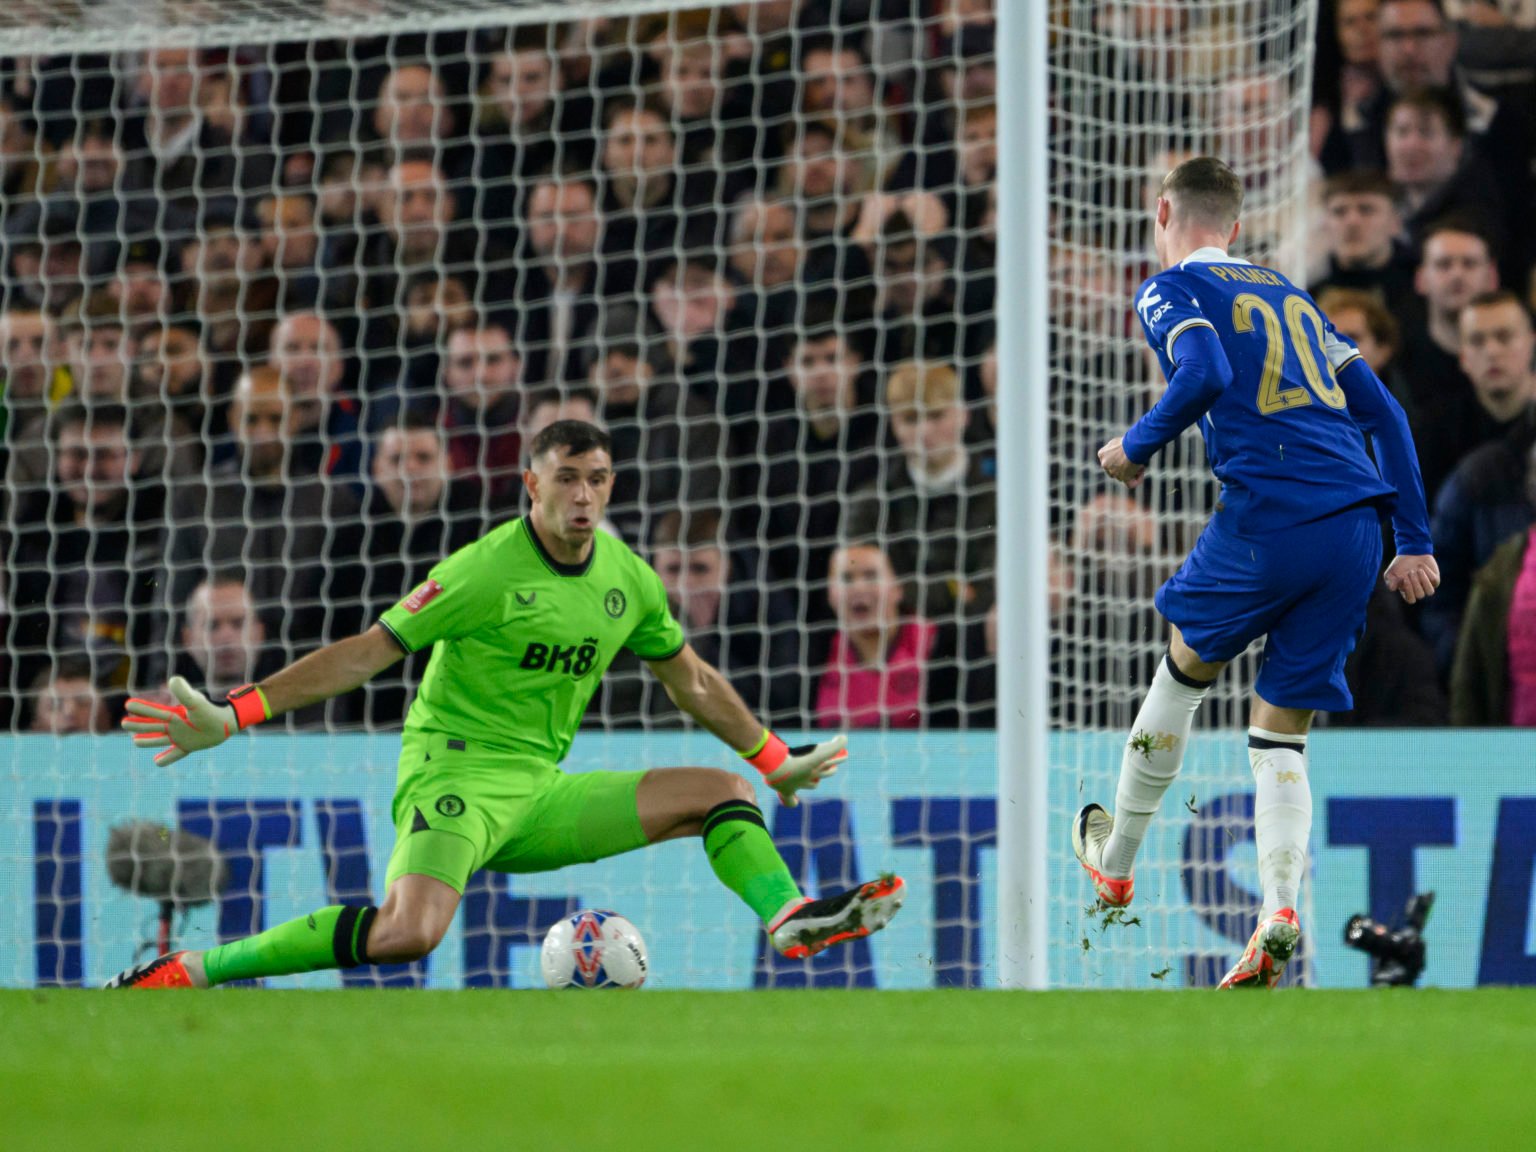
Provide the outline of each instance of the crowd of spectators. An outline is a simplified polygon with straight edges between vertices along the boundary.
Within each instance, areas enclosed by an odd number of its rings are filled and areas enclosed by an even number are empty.
[[[0,58],[0,349],[4,482],[0,729],[102,731],[128,691],[152,692],[173,672],[223,692],[365,626],[420,582],[435,560],[523,511],[524,445],[553,419],[592,419],[613,435],[617,481],[606,527],[654,563],[689,639],[775,725],[987,728],[993,723],[996,637],[996,73],[991,0],[766,0],[665,14],[212,50],[162,47],[107,56]],[[1536,723],[1536,551],[1521,544],[1536,514],[1531,221],[1536,145],[1536,34],[1527,5],[1398,0],[1325,0],[1310,124],[1316,212],[1308,284],[1405,405],[1419,446],[1445,586],[1416,614],[1382,597],[1351,670],[1361,706],[1338,724]],[[1150,259],[1141,225],[1077,209],[1098,202],[1139,218],[1144,185],[1201,144],[1200,106],[1157,93],[1203,17],[1184,0],[1055,4],[1060,22],[1142,47],[1108,72],[1141,79],[1118,152],[1084,178],[1069,80],[1057,85],[1052,226],[1052,616],[1056,629],[1057,724],[1122,724],[1162,640],[1149,595],[1187,545],[1200,498],[1186,482],[1127,496],[1094,474],[1088,450],[1156,395],[1127,305]],[[289,718],[298,727],[398,726],[424,666],[420,653],[354,694]],[[1244,125],[1285,103],[1289,80],[1253,58],[1253,75],[1222,88],[1217,136],[1239,168],[1273,143]],[[680,724],[664,693],[621,658],[593,709],[594,723]],[[1254,183],[1249,256],[1273,260],[1270,186]]]

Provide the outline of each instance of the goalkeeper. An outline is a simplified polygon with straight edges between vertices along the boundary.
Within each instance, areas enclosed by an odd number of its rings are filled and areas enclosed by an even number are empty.
[[[177,677],[169,683],[177,706],[130,699],[123,727],[164,766],[225,741],[233,732],[355,689],[411,652],[434,645],[427,672],[406,718],[392,813],[396,830],[382,907],[327,907],[256,935],[206,950],[170,953],[118,974],[108,987],[197,987],[322,969],[416,960],[429,954],[445,935],[471,874],[481,868],[513,873],[549,871],[684,836],[699,835],[715,874],[759,916],[778,952],[796,959],[882,928],[902,905],[904,882],[888,876],[820,901],[803,896],[771,840],[748,780],[733,771],[693,767],[567,775],[558,768],[602,675],[622,645],[644,658],[678,706],[752,763],[786,806],[834,772],[846,754],[844,736],[793,749],[762,727],[724,677],[694,653],[670,613],[659,577],[623,543],[599,530],[614,478],[609,436],[591,424],[569,420],[553,423],[534,439],[524,480],[532,510],[440,561],[427,580],[365,632],[317,651],[261,682],[213,702]]]

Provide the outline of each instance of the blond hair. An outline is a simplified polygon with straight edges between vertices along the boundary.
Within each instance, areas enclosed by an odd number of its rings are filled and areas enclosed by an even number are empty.
[[[954,368],[946,364],[910,359],[896,366],[886,381],[885,402],[888,408],[896,410],[912,407],[930,409],[951,406],[962,402],[962,391],[960,379]]]

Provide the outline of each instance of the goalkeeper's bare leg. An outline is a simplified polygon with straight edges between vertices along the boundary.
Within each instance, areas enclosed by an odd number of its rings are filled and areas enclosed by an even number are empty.
[[[448,930],[461,895],[445,882],[426,875],[404,874],[392,883],[381,908],[330,906],[255,935],[207,950],[174,952],[126,970],[107,983],[108,988],[204,988],[233,981],[379,963],[399,963],[422,959],[434,950]]]
[[[776,950],[791,958],[808,957],[841,942],[866,936],[884,927],[901,907],[906,887],[898,876],[885,876],[824,899],[813,900],[803,895],[769,835],[751,783],[736,773],[706,768],[672,768],[649,771],[640,781],[635,802],[643,831],[650,843],[699,834],[711,865],[721,882],[739,896],[761,919]]]

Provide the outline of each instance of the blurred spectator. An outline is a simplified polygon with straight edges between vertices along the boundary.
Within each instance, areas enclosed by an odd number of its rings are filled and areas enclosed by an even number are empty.
[[[842,127],[825,120],[797,120],[785,129],[786,157],[780,169],[777,193],[796,206],[799,215],[798,230],[803,240],[839,236],[849,231],[857,220],[864,196],[875,188],[875,174],[870,155],[849,150]]]
[[[135,77],[134,99],[137,110],[124,124],[123,134],[126,163],[121,180],[141,227],[173,242],[190,238],[202,228],[208,208],[225,217],[238,214],[248,193],[270,186],[275,165],[271,150],[258,148],[235,153],[230,132],[210,119],[208,104],[213,90],[206,82],[215,66],[201,61],[195,48],[161,47],[145,51]]]
[[[131,446],[128,410],[120,405],[72,401],[63,404],[50,417],[48,438],[53,452],[53,491],[35,491],[22,498],[13,516],[18,531],[11,543],[7,567],[11,577],[11,631],[8,647],[15,655],[19,681],[30,681],[50,657],[68,656],[88,658],[97,685],[118,688],[153,680],[161,669],[153,666],[162,629],[156,609],[163,579],[164,488],[151,478],[139,479],[140,454]]]
[[[920,615],[903,615],[903,587],[888,555],[875,543],[853,542],[833,552],[827,594],[838,625],[828,660],[817,682],[815,726],[828,729],[953,727],[957,725],[954,625],[944,628]]]
[[[406,412],[399,424],[382,431],[371,461],[371,484],[364,514],[364,538],[360,557],[366,569],[361,592],[368,623],[419,585],[439,560],[478,538],[482,531],[481,486],[472,476],[450,476],[447,449],[437,425],[426,415]],[[430,658],[430,647],[412,654],[365,686],[366,718],[372,726],[398,727]]]
[[[810,661],[813,666],[825,660],[827,640],[820,625],[830,620],[830,605],[823,590],[832,552],[839,538],[844,506],[853,493],[875,482],[878,472],[879,422],[873,410],[872,388],[860,388],[862,364],[844,333],[823,321],[792,333],[787,372],[796,407],[764,424],[760,441],[750,446],[751,457],[764,459],[762,488],[747,495],[763,507],[759,531],[767,549],[765,582],[795,599],[795,618],[812,631]]]
[[[0,90],[0,202],[17,203],[26,198],[43,196],[50,191],[54,180],[51,148],[35,134],[30,120],[12,96]]]
[[[1404,408],[1412,425],[1418,419],[1398,358],[1401,345],[1401,327],[1378,295],[1360,289],[1326,288],[1315,296],[1316,303],[1341,336],[1354,343],[1367,363]]]
[[[476,315],[469,289],[458,277],[440,275],[433,271],[423,271],[414,274],[404,282],[402,320],[396,348],[402,359],[393,395],[373,396],[375,411],[381,416],[389,411],[392,404],[435,401],[442,369],[441,351],[453,331],[474,324]]]
[[[58,736],[74,734],[100,734],[110,732],[112,727],[106,698],[97,688],[92,679],[90,662],[78,659],[66,658],[58,661],[52,668],[43,670],[30,686],[33,703],[33,715],[29,728],[31,732]]]
[[[1510,207],[1530,203],[1533,155],[1536,151],[1536,122],[1529,111],[1536,103],[1536,90],[1526,83],[1478,90],[1457,67],[1457,32],[1448,21],[1440,0],[1382,0],[1378,18],[1379,64],[1385,85],[1364,109],[1358,130],[1343,133],[1325,149],[1324,156],[1330,172],[1349,167],[1387,168],[1388,113],[1397,98],[1420,89],[1443,90],[1458,109],[1472,147],[1492,166],[1497,200]]]
[[[121,247],[117,263],[105,285],[105,293],[116,302],[127,328],[137,337],[151,328],[158,327],[170,318],[173,308],[166,267],[163,261],[163,245],[152,236],[135,240]]]
[[[470,156],[464,136],[458,129],[445,85],[430,65],[417,61],[402,61],[394,64],[384,78],[371,109],[371,128],[381,154],[392,157],[413,153],[431,158],[433,165],[451,187],[463,187],[470,172]]]
[[[188,328],[179,326],[148,329],[137,342],[137,357],[130,380],[135,434],[144,450],[143,470],[146,475],[188,476],[200,470],[206,456],[206,411],[202,402],[202,363],[196,334]]]
[[[1323,277],[1308,288],[1314,297],[1331,289],[1359,289],[1375,293],[1395,315],[1413,306],[1415,261],[1409,247],[1398,240],[1403,227],[1393,184],[1382,173],[1351,170],[1329,177],[1323,189],[1324,227],[1328,241],[1328,265]]]
[[[475,125],[470,137],[476,150],[471,181],[459,193],[467,218],[487,222],[493,243],[506,253],[516,251],[521,239],[519,224],[528,217],[527,198],[539,174],[559,168],[573,169],[590,167],[592,150],[590,131],[561,132],[559,110],[577,103],[586,104],[590,113],[590,100],[577,95],[567,98],[561,92],[561,72],[556,66],[550,29],[540,25],[521,25],[510,30],[505,46],[491,55],[480,90]]]
[[[1430,647],[1411,624],[1400,596],[1378,581],[1367,607],[1366,623],[1356,647],[1345,662],[1345,679],[1355,700],[1352,711],[1328,715],[1328,727],[1418,728],[1446,725],[1448,716],[1448,704]]]
[[[323,297],[321,235],[317,222],[317,204],[308,196],[295,191],[264,197],[257,206],[257,216],[261,226],[259,241],[265,266],[271,270],[277,281],[277,305],[280,310],[290,312],[315,308]]]
[[[945,193],[948,221],[960,237],[970,240],[995,240],[988,233],[988,191],[996,181],[997,159],[996,145],[998,128],[996,104],[986,101],[962,104],[958,109],[958,179]]]
[[[805,253],[796,238],[796,211],[790,202],[746,192],[735,203],[727,239],[728,271],[734,286],[741,322],[758,334],[767,365],[783,362],[782,344],[792,331],[798,304],[810,283],[807,270],[801,263]]]
[[[208,696],[217,700],[240,686],[260,680],[278,670],[279,663],[274,652],[266,647],[267,632],[243,577],[237,570],[216,572],[196,585],[189,598],[180,632],[177,673],[200,685]]]
[[[578,420],[603,426],[598,414],[598,395],[589,388],[581,387],[567,388],[547,387],[528,394],[525,401],[521,406],[519,423],[520,437],[524,444],[530,444],[543,429],[558,420]]]
[[[1536,529],[1523,529],[1504,539],[1473,577],[1464,620],[1455,639],[1455,653],[1450,678],[1450,723],[1460,727],[1536,727]]]
[[[127,403],[129,393],[129,376],[137,356],[134,337],[124,324],[118,302],[105,292],[96,292],[86,299],[77,314],[68,316],[63,328],[63,333],[72,393],[78,396],[119,404]]]
[[[1473,297],[1497,288],[1498,277],[1488,241],[1478,232],[1453,221],[1433,227],[1424,239],[1421,261],[1415,276],[1415,288],[1424,301],[1425,322],[1408,325],[1401,363],[1406,384],[1410,422],[1428,500],[1432,503],[1442,481],[1470,446],[1468,429],[1476,420],[1476,400],[1459,360],[1461,337],[1459,318],[1462,310]]]
[[[366,358],[361,389],[368,396],[390,388],[406,371],[412,340],[406,325],[411,284],[436,284],[451,278],[458,281],[472,300],[481,287],[476,278],[477,245],[470,229],[456,225],[455,202],[442,173],[430,157],[410,154],[393,164],[378,189],[376,207],[379,228],[367,236],[358,260],[359,275],[351,276],[341,267],[327,267],[328,310],[334,315],[362,307],[357,343]],[[417,383],[428,388],[435,377],[435,365],[431,373],[423,369]],[[498,299],[503,295],[493,279],[484,287]],[[428,292],[423,304],[430,310],[434,293]],[[414,345],[422,347],[419,334]]]
[[[1149,684],[1166,650],[1166,625],[1153,605],[1154,594],[1183,550],[1176,547],[1176,523],[1154,514],[1133,492],[1102,491],[1066,511],[1067,549],[1048,558],[1048,573],[1053,632],[1052,674],[1053,716],[1062,725],[1112,728],[1131,723],[1136,706],[1134,696],[1116,685]]]
[[[945,364],[911,360],[898,366],[888,377],[883,398],[899,453],[886,461],[882,477],[856,494],[849,516],[848,533],[856,538],[876,537],[883,541],[898,574],[916,589],[915,609],[930,620],[945,621],[964,614],[980,618],[992,602],[995,558],[996,504],[995,482],[984,475],[964,442],[969,413],[956,372]]]
[[[804,716],[798,634],[787,604],[741,572],[741,546],[725,542],[718,511],[702,508],[685,512],[675,509],[663,514],[656,523],[650,547],[651,564],[662,580],[670,607],[691,646],[714,666],[719,668],[754,712],[773,719],[769,723],[800,725]],[[680,715],[655,680],[636,680],[626,693],[609,696],[613,711],[678,722]]]
[[[721,428],[711,409],[687,393],[674,378],[659,341],[634,309],[616,305],[607,309],[607,326],[592,349],[588,380],[599,398],[599,417],[612,438],[615,478],[608,516],[632,547],[644,547],[650,520],[675,506],[692,506],[704,501],[717,502],[725,487],[721,449]]]
[[[515,295],[519,307],[503,319],[517,346],[527,350],[524,377],[532,383],[577,381],[587,373],[582,351],[596,326],[601,298],[625,293],[633,284],[598,257],[603,235],[603,217],[598,213],[596,188],[589,179],[554,175],[541,179],[532,189],[524,241],[529,257]]]
[[[812,6],[800,0],[772,0],[731,4],[731,11],[742,33],[726,38],[725,51],[737,64],[731,96],[743,104],[750,122],[764,126],[754,154],[764,160],[776,159],[783,129],[794,114],[796,94],[793,66],[797,44],[808,25],[825,19],[818,14],[805,12]]]
[[[343,480],[355,480],[361,470],[362,442],[359,434],[360,404],[345,390],[346,363],[335,327],[315,311],[297,311],[283,316],[272,330],[267,351],[270,364],[286,383],[293,420],[294,469],[305,473],[314,472]]]
[[[45,434],[47,415],[61,368],[55,326],[51,317],[35,308],[18,306],[0,310],[0,431],[0,442],[6,453],[6,462],[0,474],[12,494],[45,480],[50,472]]]
[[[180,311],[194,313],[200,330],[200,346],[205,359],[204,385],[212,399],[220,405],[226,400],[246,362],[264,353],[269,338],[276,298],[276,284],[263,269],[261,248],[252,236],[237,226],[233,215],[206,215],[196,234],[180,248],[180,267],[184,299]]]
[[[1474,226],[1492,241],[1495,252],[1508,253],[1510,234],[1504,202],[1488,168],[1467,146],[1462,110],[1449,95],[1428,89],[1401,94],[1389,107],[1386,128],[1387,175],[1402,195],[1406,236],[1417,245],[1431,224],[1453,214]]]
[[[1442,578],[1440,589],[1421,609],[1422,626],[1435,651],[1437,665],[1443,676],[1451,666],[1462,611],[1469,593],[1473,574],[1489,559],[1498,544],[1536,519],[1526,482],[1527,458],[1536,439],[1536,369],[1531,365],[1536,343],[1530,316],[1516,295],[1502,291],[1477,297],[1462,312],[1462,363],[1472,380],[1483,415],[1481,445],[1470,451],[1445,480],[1433,505],[1431,528]]]
[[[759,335],[765,364],[773,368],[784,362],[785,344],[795,329],[831,312],[851,329],[863,329],[873,311],[872,270],[864,247],[839,234],[813,235],[798,240],[796,202],[791,198],[745,194],[735,206],[728,238],[730,271],[736,281],[739,319]],[[788,397],[770,397],[764,401],[769,412],[786,409]]]
[[[974,311],[959,297],[948,245],[939,237],[925,237],[902,210],[888,216],[873,245],[871,260],[875,265],[876,309],[880,322],[876,332],[876,362],[889,367],[909,359],[970,358],[979,355],[990,341],[989,325],[983,321],[982,301],[971,301]]]
[[[1337,77],[1320,77],[1327,89],[1327,114],[1326,131],[1331,141],[1323,146],[1320,161],[1331,171],[1348,168],[1350,164],[1344,142],[1365,130],[1370,107],[1379,95],[1383,83],[1380,71],[1378,21],[1380,0],[1337,0],[1334,9],[1334,31],[1341,58]],[[1336,152],[1329,154],[1330,143]]]
[[[521,492],[521,439],[518,427],[521,396],[522,361],[505,328],[496,322],[458,328],[448,336],[444,366],[441,423],[446,432],[451,474],[456,478],[478,477],[485,485],[493,513],[510,514],[517,508]]]
[[[669,14],[648,44],[648,54],[659,70],[656,98],[659,108],[672,122],[677,139],[679,160],[686,168],[710,175],[707,194],[713,204],[727,204],[757,181],[755,162],[762,127],[752,119],[742,86],[724,87],[725,54],[722,42],[732,36],[737,28],[728,11],[686,10]]]
[[[59,317],[76,304],[83,294],[85,265],[80,235],[81,212],[77,201],[55,196],[45,201],[25,200],[4,212],[3,233],[6,258],[3,296],[5,307],[35,307]]]
[[[892,120],[878,101],[875,74],[868,56],[854,38],[842,35],[823,35],[801,41],[797,74],[801,87],[800,112],[807,119],[823,119],[838,125],[842,133],[841,144],[848,153],[863,157],[870,170],[870,185],[875,188],[887,187],[906,151]]]
[[[651,311],[666,341],[668,354],[686,391],[710,409],[729,418],[755,414],[761,406],[756,333],[738,305],[735,287],[722,271],[717,253],[708,250],[660,260],[650,297]]]
[[[712,243],[717,217],[715,177],[704,168],[682,168],[672,125],[655,109],[623,96],[605,100],[602,117],[603,132],[598,175],[604,224],[600,251],[617,268],[628,268],[625,278],[637,286],[647,286],[657,273],[656,259],[664,255]]]
[[[80,230],[86,241],[86,270],[93,279],[109,276],[118,266],[122,237],[129,232],[126,207],[118,186],[125,162],[115,120],[110,115],[97,118],[69,119],[75,126],[69,137],[60,142],[55,158],[55,168],[60,196],[71,199],[80,205]],[[144,221],[133,221],[135,234],[143,231]]]
[[[234,435],[235,455],[209,470],[206,481],[186,481],[175,493],[172,506],[170,606],[181,613],[194,587],[214,569],[242,567],[270,641],[279,647],[284,664],[329,641],[355,632],[359,622],[355,594],[360,582],[356,564],[361,539],[358,503],[349,490],[312,472],[300,471],[293,443],[295,418],[284,377],[275,367],[261,366],[240,376],[230,407],[230,425]]]

